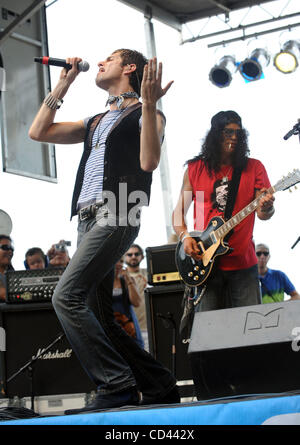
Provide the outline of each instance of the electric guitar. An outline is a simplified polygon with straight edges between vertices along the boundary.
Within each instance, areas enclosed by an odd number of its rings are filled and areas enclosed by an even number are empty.
[[[189,232],[192,237],[197,241],[202,259],[197,261],[185,253],[183,244],[180,240],[176,247],[175,256],[175,260],[179,274],[184,282],[190,286],[198,286],[204,283],[211,273],[214,263],[216,257],[223,255],[233,250],[224,239],[224,238],[230,231],[250,214],[257,209],[261,195],[260,195],[226,222],[221,217],[217,216],[212,218],[203,232],[197,231]],[[298,169],[290,173],[285,177],[277,182],[274,186],[270,187],[265,193],[269,192],[273,193],[287,189],[300,182],[300,170]]]

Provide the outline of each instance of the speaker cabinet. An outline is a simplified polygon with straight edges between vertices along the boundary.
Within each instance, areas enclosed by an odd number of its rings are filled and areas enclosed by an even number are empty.
[[[182,314],[182,302],[184,287],[182,284],[171,285],[157,286],[145,289],[145,298],[150,352],[155,358],[172,371],[177,380],[188,380],[192,378],[192,373],[187,354],[188,345],[182,343],[179,337],[179,327]]]
[[[1,368],[2,396],[11,398],[15,396],[22,397],[31,396],[32,392],[34,396],[80,393],[86,393],[96,389],[93,383],[82,368],[65,336],[44,353],[43,352],[48,346],[56,340],[63,331],[51,303],[43,303],[19,304],[0,304],[0,333],[2,341],[0,341],[1,349],[0,358]],[[28,368],[13,379],[9,379],[41,352],[41,356],[31,364],[32,374]]]
[[[236,395],[275,393],[300,390],[300,301],[289,301],[281,303],[266,304],[213,311],[201,312],[195,314],[188,354],[191,358],[193,376],[197,398],[202,399]]]

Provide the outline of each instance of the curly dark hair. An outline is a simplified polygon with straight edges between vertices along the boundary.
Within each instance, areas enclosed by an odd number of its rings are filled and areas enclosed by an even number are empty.
[[[231,111],[229,112],[220,112],[212,118],[212,125],[203,142],[201,152],[193,158],[185,162],[188,164],[194,162],[200,159],[204,162],[210,176],[214,172],[218,172],[221,167],[221,151],[223,139],[224,137],[222,131],[229,123],[236,123],[240,125],[241,129],[238,135],[236,148],[233,153],[232,164],[234,168],[237,167],[244,169],[247,164],[250,151],[248,147],[248,132],[242,127],[241,120],[237,113]]]
[[[141,53],[135,50],[127,49],[118,49],[112,53],[120,53],[122,60],[123,66],[130,64],[136,64],[136,70],[130,74],[130,79],[129,77],[130,84],[134,91],[140,96],[141,82],[142,82],[144,67],[148,62],[147,58]]]

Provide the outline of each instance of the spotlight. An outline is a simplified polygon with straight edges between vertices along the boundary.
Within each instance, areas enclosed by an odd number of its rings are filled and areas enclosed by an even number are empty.
[[[290,40],[285,43],[282,47],[281,51],[275,55],[274,60],[274,66],[281,72],[286,74],[294,72],[298,66],[298,60],[300,57],[300,41]]]
[[[247,58],[239,64],[239,68],[240,73],[244,79],[248,81],[252,81],[259,80],[263,75],[263,68],[269,64],[270,58],[266,50],[261,48],[253,50],[249,58]]]
[[[236,70],[236,62],[234,56],[223,56],[220,60],[211,70],[209,74],[209,78],[212,83],[216,86],[221,88],[229,86],[232,80],[232,75]]]

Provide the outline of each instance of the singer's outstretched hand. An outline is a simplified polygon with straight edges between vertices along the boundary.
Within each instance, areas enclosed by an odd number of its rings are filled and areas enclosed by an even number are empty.
[[[155,104],[161,97],[165,95],[171,86],[174,81],[170,81],[163,89],[161,85],[162,79],[162,63],[160,62],[157,69],[157,59],[155,56],[153,59],[149,59],[148,64],[144,68],[143,77],[141,85],[141,96],[144,104]]]

